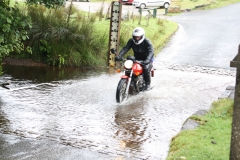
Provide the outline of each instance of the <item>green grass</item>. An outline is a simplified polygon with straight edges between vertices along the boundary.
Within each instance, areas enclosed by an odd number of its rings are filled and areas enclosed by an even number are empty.
[[[235,3],[240,2],[240,0],[213,0],[215,1],[211,0],[176,0],[172,1],[171,7],[172,6],[176,6],[180,7],[181,10],[190,9],[194,9],[196,5],[197,6],[205,4],[212,4],[208,7],[204,7],[207,9],[213,8],[217,8],[231,4]]]
[[[82,66],[101,66],[107,64],[108,38],[109,38],[110,20],[105,18],[105,14],[103,18],[99,18],[100,13],[89,13],[77,10],[74,6],[71,9],[71,15],[69,16],[68,13],[69,8],[48,9],[41,5],[37,6],[22,6],[33,20],[33,28],[28,31],[29,39],[24,43],[32,48],[32,54],[25,53],[23,54],[12,54],[12,56],[34,59],[52,65],[81,67]],[[119,49],[124,46],[132,35],[132,31],[135,27],[140,26],[144,28],[146,32],[146,37],[152,41],[155,50],[155,54],[158,53],[171,36],[178,28],[178,24],[176,23],[165,20],[154,18],[147,20],[143,16],[140,24],[138,17],[132,17],[130,20],[121,22],[120,42]],[[69,24],[67,18],[70,17]],[[131,54],[130,50],[129,54]]]
[[[121,24],[120,40],[119,45],[119,50],[124,46],[125,46],[127,42],[132,36],[132,32],[135,27],[139,26],[145,29],[146,36],[149,40],[150,39],[154,47],[154,52],[156,56],[162,48],[163,48],[168,41],[169,39],[172,35],[178,29],[178,25],[177,23],[166,20],[152,18],[148,21],[143,18],[140,25],[139,24],[139,19],[135,18],[128,21],[122,21]],[[109,21],[100,21],[95,23],[95,28],[97,29],[96,33],[100,33],[109,35],[109,29],[110,25]],[[134,53],[130,50],[126,55],[126,56]],[[107,43],[105,47],[106,49],[108,48]]]
[[[226,99],[222,99],[213,103],[209,113],[203,116],[195,116],[191,119],[197,119],[201,125],[197,128],[193,130],[182,131],[178,135],[173,138],[170,147],[169,154],[166,160],[178,160],[182,159],[193,160],[224,160],[229,159],[230,149],[231,128],[232,118],[233,104],[233,100]]]
[[[24,1],[10,0],[10,6],[12,6],[13,7],[16,3],[22,6],[25,6],[26,3]]]
[[[69,24],[65,22],[66,17],[66,13],[64,13],[63,9],[53,9],[49,10],[42,6],[31,6],[28,11],[34,21],[33,30],[29,30],[30,38],[28,41],[32,48],[33,52],[30,56],[35,59],[40,60],[47,61],[49,65],[54,65],[58,64],[66,66],[90,66],[94,65],[101,66],[107,64],[108,39],[109,37],[110,21],[109,19],[105,19],[106,15],[101,19],[98,17],[99,13],[89,13],[76,10],[76,8],[72,8],[72,17]],[[132,36],[132,32],[135,27],[140,26],[144,28],[146,33],[146,37],[152,41],[155,50],[155,54],[157,54],[171,36],[178,28],[178,24],[177,23],[155,18],[151,18],[147,21],[144,16],[139,24],[139,18],[133,16],[130,20],[121,22],[121,25],[119,49],[123,47]],[[82,37],[85,37],[82,42]],[[132,50],[128,53],[131,54]]]
[[[155,53],[156,55],[165,45],[165,44],[176,30],[177,30],[178,26],[178,24],[177,23],[166,20],[159,19],[155,19],[151,18],[149,21],[143,20],[142,20],[140,25],[138,23],[138,19],[134,20],[134,23],[132,20],[125,22],[123,21],[121,24],[121,33],[124,33],[120,35],[125,37],[125,39],[129,39],[132,35],[132,31],[135,27],[140,26],[144,29],[146,34],[146,37],[152,41],[154,47]],[[121,47],[126,44],[125,43],[123,43],[119,45]]]

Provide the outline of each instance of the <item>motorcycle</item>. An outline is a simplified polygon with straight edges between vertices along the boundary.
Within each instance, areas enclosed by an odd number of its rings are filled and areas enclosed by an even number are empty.
[[[135,60],[135,57],[133,56],[128,56],[127,59],[122,59],[123,63],[122,64],[123,70],[123,74],[121,77],[117,86],[116,95],[116,100],[119,104],[120,103],[128,98],[128,95],[135,95],[141,92],[145,91],[145,82],[143,74],[143,70],[142,65],[144,65],[142,61]],[[154,73],[153,58],[152,61],[150,63],[150,77],[154,77]],[[116,51],[113,49],[111,49],[112,54],[116,54]]]

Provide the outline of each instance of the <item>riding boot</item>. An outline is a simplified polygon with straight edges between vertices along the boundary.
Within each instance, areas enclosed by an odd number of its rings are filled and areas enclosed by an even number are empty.
[[[143,65],[143,69],[144,75],[143,73],[146,86],[145,84],[145,90],[149,90],[150,89],[151,77],[149,69],[149,64],[144,66]]]
[[[151,88],[150,83],[151,85],[151,80],[150,73],[148,73],[145,77],[145,81],[146,85],[145,90],[149,90]]]

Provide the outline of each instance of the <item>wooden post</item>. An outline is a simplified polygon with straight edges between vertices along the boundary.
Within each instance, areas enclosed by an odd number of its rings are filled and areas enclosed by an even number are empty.
[[[140,15],[138,25],[141,25],[142,13],[142,9],[143,8],[139,7],[139,11]]]
[[[115,49],[117,52],[118,54],[119,43],[120,37],[121,23],[122,7],[122,3],[117,1],[112,1],[111,10],[110,24],[109,35],[108,55],[108,66],[111,67],[115,67],[115,54],[113,54],[111,53],[111,49]]]
[[[234,104],[232,122],[232,129],[231,138],[230,155],[230,160],[239,160],[240,158],[240,82],[239,84],[240,80],[240,46],[239,44],[238,52],[237,56],[234,59],[230,64],[231,67],[235,67],[237,68],[236,77],[235,93],[234,98]]]

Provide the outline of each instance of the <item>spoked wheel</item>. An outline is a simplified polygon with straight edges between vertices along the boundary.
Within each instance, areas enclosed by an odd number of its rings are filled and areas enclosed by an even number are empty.
[[[127,81],[128,83],[127,79],[121,79],[118,84],[116,94],[116,101],[119,103],[126,99],[127,98],[127,94],[126,96],[125,92],[127,88]]]

